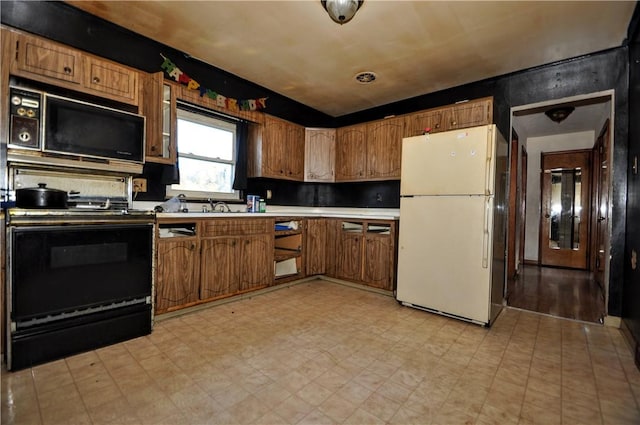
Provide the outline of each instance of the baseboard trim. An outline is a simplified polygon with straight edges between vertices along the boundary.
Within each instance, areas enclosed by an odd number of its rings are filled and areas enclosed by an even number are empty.
[[[621,326],[622,321],[620,317],[616,316],[605,316],[604,319],[604,325],[609,327],[620,328]]]

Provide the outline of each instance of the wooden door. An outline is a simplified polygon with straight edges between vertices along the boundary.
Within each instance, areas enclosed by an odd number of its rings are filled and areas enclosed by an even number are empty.
[[[369,223],[365,237],[363,261],[363,268],[364,272],[363,279],[367,285],[386,290],[393,291],[394,247],[394,242],[392,228],[392,224],[373,224]],[[379,228],[382,233],[377,233]]]
[[[482,99],[459,104],[456,105],[451,108],[446,124],[448,130],[478,126],[482,125],[486,125],[492,122],[492,109],[493,103],[491,99]]]
[[[262,171],[260,174],[261,177],[266,177],[281,178],[286,176],[286,167],[285,160],[287,153],[287,124],[283,121],[269,116],[265,116],[264,133],[263,132],[261,151],[262,154],[260,167]]]
[[[175,241],[159,241],[157,246],[158,252],[157,270],[155,286],[155,307],[156,313],[165,312],[173,307],[182,306],[197,301],[199,297],[198,288],[199,257],[198,242],[194,239]]]
[[[337,255],[338,237],[340,230],[341,220],[337,219],[325,219],[326,223],[326,252],[325,250],[326,258],[326,275],[333,277],[337,277]]]
[[[597,167],[597,171],[594,169],[596,175],[594,192],[595,196],[595,209],[594,214],[595,218],[594,237],[594,262],[593,266],[595,280],[597,281],[601,288],[604,288],[604,275],[606,263],[606,255],[608,231],[609,219],[609,182],[610,174],[609,148],[610,128],[608,119],[596,143],[595,150],[595,155],[594,168]]]
[[[300,181],[304,181],[304,164],[305,142],[305,132],[304,127],[293,124],[288,124],[286,127],[286,147],[284,151],[285,177],[292,180]]]
[[[323,218],[317,219],[306,219],[306,248],[305,252],[306,262],[306,269],[307,275],[314,275],[325,274],[326,270],[326,256],[327,234],[327,221]]]
[[[305,131],[305,156],[304,161],[305,175],[304,180],[308,182],[333,182],[335,178],[335,151],[336,129],[321,129],[307,128]]]
[[[241,266],[239,262],[239,237],[218,237],[218,238],[202,240],[200,299],[208,299],[236,293],[239,291],[239,277],[238,272]]]
[[[255,235],[246,236],[239,240],[241,252],[239,255],[240,261],[239,266],[241,270],[240,275],[240,290],[243,291],[270,285],[274,280],[273,269],[273,263],[274,243],[273,234]]]
[[[518,226],[519,232],[519,263],[524,265],[525,251],[526,208],[527,188],[528,153],[523,145],[521,148],[522,152],[521,159],[521,189],[519,193],[520,197],[519,208],[519,212],[520,218]]]
[[[71,83],[81,84],[83,67],[82,60],[82,56],[79,51],[72,49],[34,37],[23,35],[17,35],[17,49],[18,54],[16,63],[18,70],[28,72],[53,79]]]
[[[405,118],[404,133],[404,137],[410,137],[422,135],[426,129],[430,129],[431,134],[445,130],[444,119],[447,108],[441,108],[407,115]]]
[[[518,140],[514,138],[511,142],[510,147],[509,176],[508,216],[507,243],[507,279],[513,279],[516,275],[516,236],[517,198],[518,152]]]
[[[85,57],[84,82],[84,86],[88,89],[96,92],[103,97],[107,97],[129,103],[138,104],[138,74],[135,70],[106,61],[87,56]]]
[[[338,231],[336,253],[336,274],[338,278],[361,281],[362,260],[363,230],[362,223],[350,223],[343,222],[341,227]]]
[[[584,269],[588,268],[590,200],[590,185],[591,177],[590,166],[591,150],[579,150],[573,151],[542,153],[541,212],[540,241],[540,265]]]
[[[404,118],[391,118],[384,120],[375,122],[367,125],[367,175],[369,179],[400,179],[401,156],[402,140],[404,128]]]
[[[366,166],[367,162],[366,141],[366,125],[354,125],[356,126],[344,127],[337,129],[336,144],[336,181],[354,181],[366,179]]]

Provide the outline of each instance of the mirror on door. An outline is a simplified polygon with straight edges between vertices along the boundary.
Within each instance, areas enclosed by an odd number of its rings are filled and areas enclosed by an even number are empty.
[[[550,249],[569,249],[578,250],[580,247],[580,224],[581,226],[580,213],[582,208],[581,201],[581,184],[582,172],[580,167],[569,169],[545,170],[550,176],[551,189],[550,210],[546,215],[550,220],[550,224],[549,228],[550,232],[548,241]]]

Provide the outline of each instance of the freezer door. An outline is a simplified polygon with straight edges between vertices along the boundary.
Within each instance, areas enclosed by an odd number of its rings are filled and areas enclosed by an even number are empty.
[[[397,289],[397,300],[485,324],[490,320],[492,257],[493,198],[480,196],[425,196],[421,197],[401,198],[400,211]]]
[[[489,125],[403,139],[401,170],[401,195],[493,195],[495,158],[495,139],[497,132],[495,125]]]

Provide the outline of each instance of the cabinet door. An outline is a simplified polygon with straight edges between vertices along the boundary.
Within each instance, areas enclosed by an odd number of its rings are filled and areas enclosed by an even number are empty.
[[[155,307],[156,313],[164,312],[173,307],[185,305],[198,300],[199,296],[198,289],[199,255],[198,242],[193,239],[188,240],[159,241],[157,246],[158,252],[157,270],[155,286]]]
[[[393,290],[393,255],[394,249],[393,244],[393,240],[390,235],[379,235],[367,233],[365,237],[364,268],[364,275],[363,279],[365,284],[382,289],[389,290]]]
[[[366,147],[366,125],[358,125],[354,126],[338,128],[336,136],[336,181],[349,181],[366,180],[366,175],[367,156]]]
[[[327,234],[327,223],[326,219],[307,219],[306,236],[306,269],[308,275],[312,275],[325,274],[326,270],[326,256]]]
[[[239,273],[241,265],[239,261],[240,246],[242,239],[238,237],[220,237],[218,238],[202,240],[200,298],[205,299],[234,294],[239,291]]]
[[[305,141],[304,127],[290,123],[285,126],[286,132],[286,149],[284,152],[284,158],[286,178],[291,180],[302,181],[304,180],[304,163]]]
[[[272,234],[258,235],[246,236],[241,239],[240,270],[240,290],[243,291],[270,285],[274,281],[273,272],[273,261],[274,243]]]
[[[261,151],[262,150],[261,176],[266,177],[281,178],[286,176],[286,168],[285,159],[287,147],[287,126],[284,121],[273,118],[269,116],[265,116],[264,133],[263,131]]]
[[[343,279],[361,281],[362,272],[362,254],[363,236],[361,223],[347,223],[343,222],[341,230],[338,230],[336,252],[336,276]],[[353,225],[353,228],[347,226]]]
[[[431,133],[439,132],[445,130],[445,116],[447,115],[446,108],[434,109],[411,114],[405,117],[404,137],[411,137],[424,134],[425,129],[431,129]]]
[[[404,118],[393,118],[367,124],[367,175],[369,179],[400,179],[401,156],[401,152],[404,124]]]
[[[138,104],[138,75],[137,71],[123,66],[88,56],[89,57],[85,57],[84,82],[84,86],[91,91],[93,91],[102,96],[129,103]]]
[[[17,59],[16,64],[19,71],[27,72],[39,76],[46,77],[50,79],[79,84],[82,84],[82,57],[79,51],[64,47],[54,43],[34,37],[23,35],[17,35]]]
[[[146,142],[145,161],[169,164],[176,164],[176,146],[175,139],[177,123],[176,104],[176,90],[174,86],[164,81],[162,71],[142,77],[143,85],[143,112],[146,117]]]
[[[472,127],[490,124],[492,121],[492,100],[488,99],[481,99],[483,100],[472,101],[456,105],[450,108],[450,115],[447,124],[447,129],[451,130],[455,129]]]
[[[326,223],[326,246],[325,244],[326,261],[325,265],[326,269],[326,275],[332,277],[337,277],[337,270],[336,266],[337,262],[337,246],[338,236],[341,224],[341,220],[335,219],[325,219]]]
[[[336,131],[335,129],[311,129],[309,128],[305,130],[305,150],[304,165],[305,171],[304,180],[310,182],[334,182]]]

